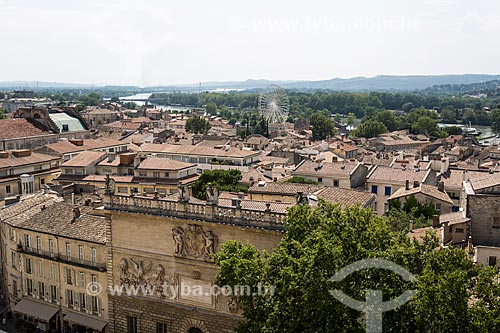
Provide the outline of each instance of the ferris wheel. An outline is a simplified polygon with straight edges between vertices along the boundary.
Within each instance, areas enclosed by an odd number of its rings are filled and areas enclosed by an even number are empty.
[[[270,87],[266,88],[266,90],[259,95],[259,99],[258,104],[259,112],[268,123],[281,123],[286,121],[288,114],[289,106],[289,102],[288,97],[284,89],[276,85],[271,85]]]

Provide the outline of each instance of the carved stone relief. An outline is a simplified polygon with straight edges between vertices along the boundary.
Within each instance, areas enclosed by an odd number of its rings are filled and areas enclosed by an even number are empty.
[[[190,257],[204,260],[209,262],[213,262],[212,256],[216,250],[218,238],[212,231],[204,231],[200,225],[189,224],[187,228],[177,227],[172,229],[172,235],[175,245],[174,252],[176,256]]]

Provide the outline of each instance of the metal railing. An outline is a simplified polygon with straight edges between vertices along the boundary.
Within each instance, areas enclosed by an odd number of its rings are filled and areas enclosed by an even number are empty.
[[[91,269],[96,269],[100,271],[106,271],[106,263],[102,263],[95,261],[90,260],[86,260],[61,254],[50,251],[47,251],[31,247],[27,247],[23,245],[18,245],[18,251],[31,255],[53,260],[72,265],[74,265]]]

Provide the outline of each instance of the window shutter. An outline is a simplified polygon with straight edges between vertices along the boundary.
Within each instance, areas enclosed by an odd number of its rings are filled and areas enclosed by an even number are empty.
[[[92,306],[92,302],[91,297],[90,295],[85,295],[86,299],[86,311],[87,313],[91,313]]]

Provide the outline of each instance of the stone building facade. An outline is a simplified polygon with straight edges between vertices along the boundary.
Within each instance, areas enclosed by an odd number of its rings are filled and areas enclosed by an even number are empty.
[[[206,202],[186,197],[181,188],[179,199],[175,201],[161,198],[141,197],[107,196],[103,213],[109,216],[108,223],[109,250],[108,265],[108,289],[125,290],[131,286],[154,289],[153,293],[121,294],[110,292],[109,299],[110,323],[108,332],[157,332],[164,328],[166,332],[187,333],[232,332],[241,318],[241,314],[233,298],[212,291],[217,272],[211,256],[225,241],[234,240],[254,244],[257,248],[271,250],[276,246],[281,238],[284,224],[284,212],[274,212],[270,206],[262,211],[246,209],[239,207],[221,207],[217,205],[217,198],[211,197]]]

